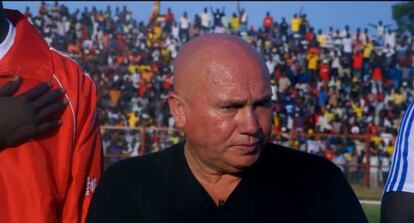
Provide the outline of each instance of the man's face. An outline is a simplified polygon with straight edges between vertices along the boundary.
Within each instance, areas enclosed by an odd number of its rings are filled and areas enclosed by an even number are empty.
[[[271,103],[271,90],[265,69],[255,54],[246,53],[215,60],[209,63],[204,71],[202,80],[193,91],[187,101],[185,112],[186,121],[184,127],[188,145],[192,147],[192,151],[205,163],[217,169],[235,173],[251,165],[257,160],[265,142],[269,139],[271,131],[271,118],[272,114]]]

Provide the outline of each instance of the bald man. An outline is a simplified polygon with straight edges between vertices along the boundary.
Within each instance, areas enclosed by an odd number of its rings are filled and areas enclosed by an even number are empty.
[[[271,93],[269,74],[261,56],[245,41],[237,37],[225,34],[208,34],[193,39],[180,50],[175,62],[174,92],[169,95],[168,102],[178,128],[184,132],[186,140],[157,153],[125,160],[110,167],[98,185],[89,210],[87,222],[267,222],[368,222],[355,195],[339,169],[332,163],[322,158],[269,143],[272,116]]]

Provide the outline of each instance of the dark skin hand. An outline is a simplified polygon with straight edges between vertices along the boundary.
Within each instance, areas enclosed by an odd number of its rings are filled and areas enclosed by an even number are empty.
[[[21,84],[20,78],[16,77],[13,80],[0,87],[0,109],[1,113],[0,118],[0,151],[7,147],[15,146],[28,141],[37,136],[47,133],[56,129],[61,125],[61,120],[59,120],[67,104],[67,100],[62,100],[65,93],[63,89],[55,89],[51,90],[51,84],[46,82],[42,83],[23,93],[17,96],[13,96],[17,91]]]

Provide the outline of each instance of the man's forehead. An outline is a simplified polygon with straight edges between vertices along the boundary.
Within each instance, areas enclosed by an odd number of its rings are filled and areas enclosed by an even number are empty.
[[[233,90],[225,91],[215,91],[210,94],[208,94],[206,98],[207,98],[208,103],[217,106],[227,106],[233,104],[252,104],[256,102],[266,100],[271,98],[272,94],[271,90],[269,90],[264,88],[259,91],[251,90],[231,91]]]
[[[254,67],[254,65],[247,68],[243,69],[243,65],[235,66],[238,64],[222,64],[216,66],[205,69],[201,79],[201,83],[205,83],[208,85],[220,86],[225,87],[231,89],[236,88],[247,87],[251,87],[264,85],[269,81],[264,70],[260,66]]]
[[[202,80],[199,90],[205,93],[209,92],[208,93],[216,98],[225,100],[226,99],[243,99],[263,97],[265,94],[271,93],[270,82],[266,79],[264,74],[258,73],[251,73],[251,75],[240,75],[234,72],[229,72],[229,74],[225,74],[221,75],[217,73],[210,76],[205,76],[204,82]]]

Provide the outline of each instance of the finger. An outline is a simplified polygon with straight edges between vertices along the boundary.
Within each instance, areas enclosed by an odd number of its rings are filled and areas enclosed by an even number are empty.
[[[41,96],[51,88],[51,84],[49,82],[45,82],[40,84],[35,87],[34,87],[30,90],[26,92],[19,96],[25,97],[30,101],[31,101]]]
[[[12,80],[8,82],[0,88],[0,97],[9,97],[15,94],[21,84],[21,80],[19,76],[14,76]]]
[[[5,141],[5,145],[8,146],[16,146],[21,144],[32,139],[35,134],[36,130],[36,128],[32,125],[27,125],[17,128],[10,133],[12,134],[9,134]]]
[[[65,101],[58,102],[50,105],[44,108],[40,111],[38,113],[36,117],[37,117],[37,120],[41,122],[41,121],[45,120],[50,117],[56,115],[62,115],[64,109],[68,103],[67,100],[63,100]]]
[[[16,146],[28,141],[43,134],[47,133],[56,129],[60,127],[63,121],[59,120],[52,120],[50,121],[44,122],[39,124],[38,126],[30,125],[23,126],[14,130],[7,138],[4,143],[6,147]]]
[[[37,134],[34,136],[38,136],[45,133],[49,132],[58,128],[62,125],[62,121],[60,120],[51,120],[53,121],[48,121],[43,123],[39,125],[35,134]]]
[[[37,111],[41,110],[45,107],[51,104],[58,102],[64,94],[64,90],[62,89],[55,89],[51,91],[44,94],[38,98],[34,99],[33,102],[35,110]]]

